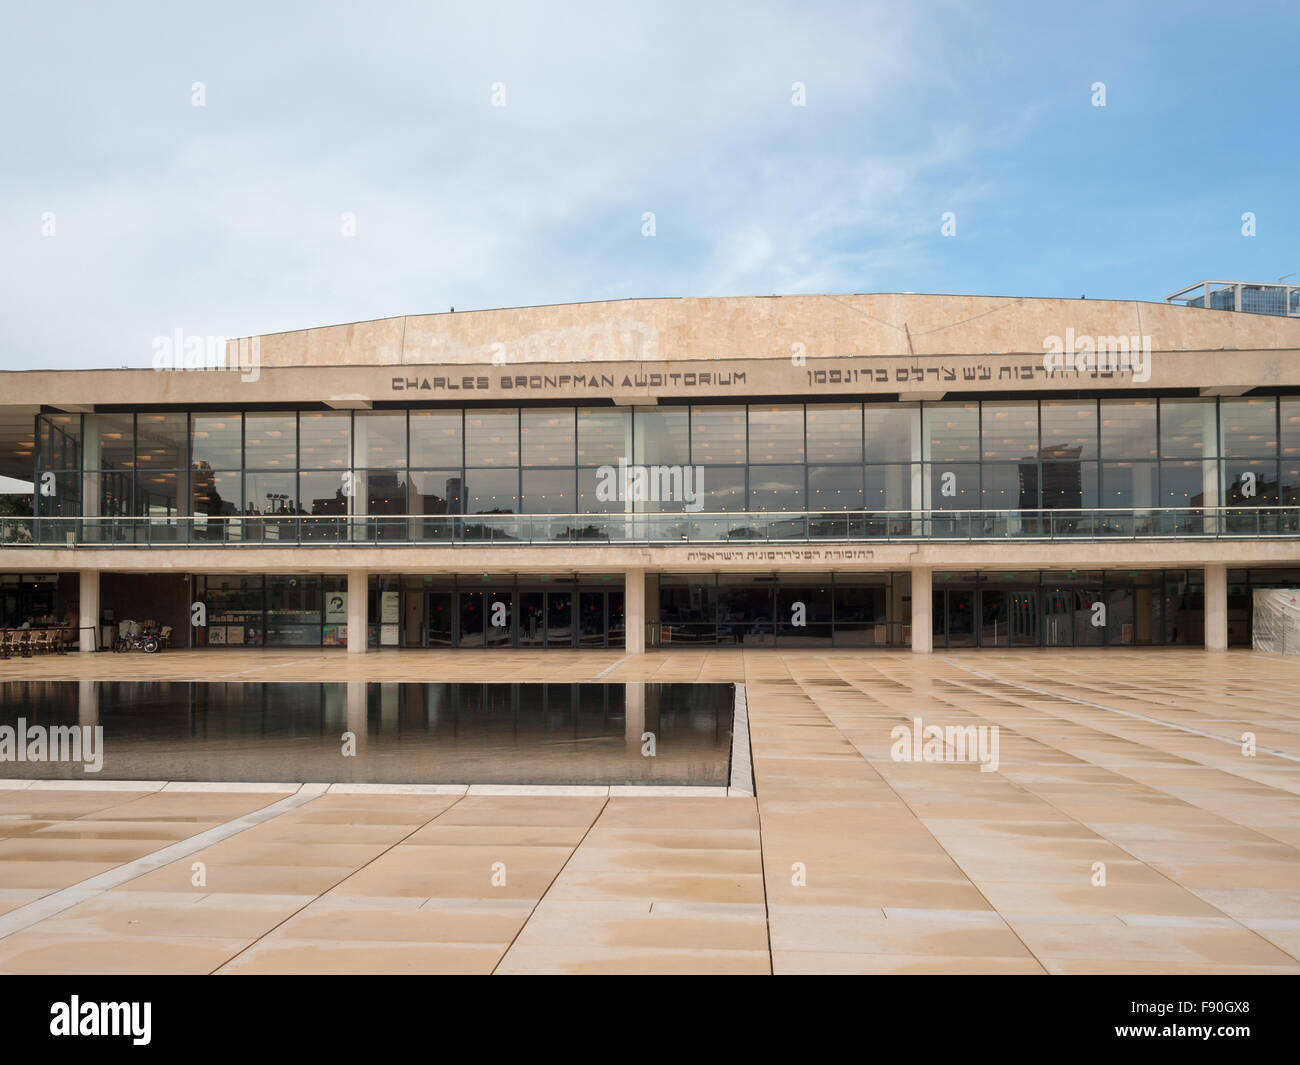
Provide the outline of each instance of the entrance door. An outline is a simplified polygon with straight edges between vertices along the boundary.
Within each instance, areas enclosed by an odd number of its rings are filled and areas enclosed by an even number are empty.
[[[625,647],[624,590],[612,590],[607,593],[607,647]]]
[[[464,648],[481,647],[485,646],[484,596],[482,592],[461,591],[459,595],[459,607],[458,646]]]
[[[453,645],[454,635],[453,608],[454,596],[452,592],[428,592],[426,608],[426,647],[449,647]]]
[[[514,592],[507,590],[499,590],[486,593],[485,600],[485,621],[486,643],[487,647],[508,648],[514,646],[513,613],[513,604]]]
[[[984,647],[1005,647],[1010,645],[1010,632],[1008,612],[1008,593],[1003,589],[981,589],[980,594],[980,609],[979,646]]]
[[[1009,592],[1010,601],[1008,617],[1011,641],[1011,646],[1038,646],[1038,598],[1036,590],[1019,589]]]
[[[540,647],[545,645],[546,624],[545,619],[545,593],[541,592],[520,592],[519,647]]]
[[[569,591],[559,592],[550,590],[546,595],[546,647],[570,647],[574,645],[573,607],[573,593]]]
[[[580,647],[604,647],[606,640],[606,594],[600,591],[592,592],[579,592],[578,641]]]
[[[947,643],[949,647],[970,647],[975,646],[976,633],[974,607],[975,591],[965,589],[953,589],[947,591]]]

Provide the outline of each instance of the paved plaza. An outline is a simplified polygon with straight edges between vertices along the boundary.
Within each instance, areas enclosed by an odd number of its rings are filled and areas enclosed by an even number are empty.
[[[899,973],[1300,973],[1300,659],[1196,649],[913,653],[828,651],[594,652],[204,652],[53,657],[0,661],[0,680],[453,681],[734,681],[746,684],[756,797],[631,794],[595,788],[580,794],[494,794],[488,789],[376,794],[289,784],[276,790],[109,782],[73,788],[14,780],[0,790],[0,973],[515,973],[536,972]],[[997,728],[997,762],[900,760],[896,728],[914,729],[923,726]]]

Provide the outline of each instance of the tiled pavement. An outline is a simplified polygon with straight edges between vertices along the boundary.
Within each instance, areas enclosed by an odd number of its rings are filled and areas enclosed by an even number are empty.
[[[171,679],[506,680],[584,679],[746,681],[757,798],[321,794],[174,862],[92,895],[0,939],[0,972],[1159,972],[1300,972],[1300,661],[1243,652],[1212,656],[1198,650],[939,653],[935,654],[741,651],[620,654],[616,652],[375,654],[358,661],[336,653],[242,652],[0,662],[0,678],[152,676]],[[27,904],[284,799],[284,794],[26,788],[0,791],[0,929]],[[890,729],[918,718],[928,725],[998,725],[1001,763],[995,773],[970,763],[894,762]],[[1242,733],[1254,733],[1255,755],[1243,754]]]

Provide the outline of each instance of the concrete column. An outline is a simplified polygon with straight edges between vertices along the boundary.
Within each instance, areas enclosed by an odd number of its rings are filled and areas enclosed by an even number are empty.
[[[349,681],[346,685],[346,731],[352,733],[354,738],[354,752],[360,754],[368,736],[368,685],[364,682],[355,682]]]
[[[625,649],[628,654],[645,654],[646,607],[645,600],[645,571],[638,569],[625,572]]]
[[[911,621],[911,648],[913,653],[928,654],[932,653],[932,570],[925,567],[916,567],[911,570],[911,596],[912,600]]]
[[[366,570],[349,570],[347,576],[348,602],[348,654],[365,654],[368,649],[368,575]]]
[[[100,724],[99,694],[100,682],[93,680],[78,680],[78,725],[85,727],[92,727]]]
[[[79,575],[78,612],[78,650],[82,653],[93,653],[96,649],[100,617],[100,573],[96,570],[80,570]]]
[[[629,750],[640,750],[646,722],[646,687],[644,683],[630,682],[625,686],[625,747]]]
[[[1204,646],[1207,651],[1222,652],[1228,649],[1227,603],[1227,575],[1226,564],[1208,564],[1204,569]]]

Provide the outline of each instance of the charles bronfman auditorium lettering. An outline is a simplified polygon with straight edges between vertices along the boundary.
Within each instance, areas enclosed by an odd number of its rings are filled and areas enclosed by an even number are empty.
[[[743,371],[725,372],[657,372],[645,374],[544,374],[485,376],[480,375],[416,377],[394,376],[391,380],[392,391],[444,391],[539,390],[592,392],[591,390],[737,387],[746,385],[747,374]]]

